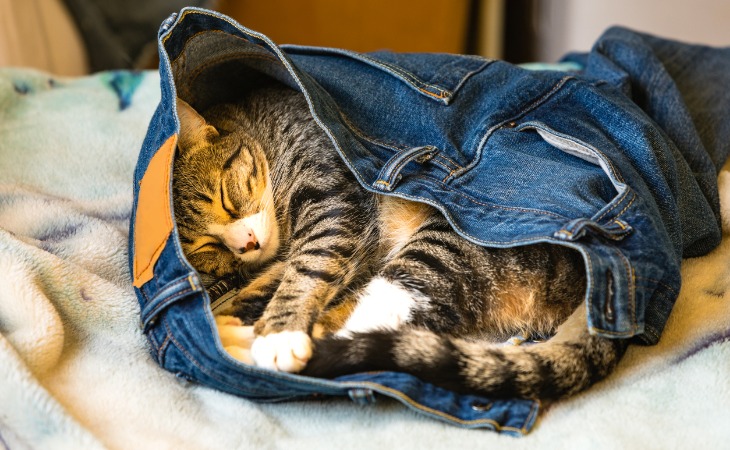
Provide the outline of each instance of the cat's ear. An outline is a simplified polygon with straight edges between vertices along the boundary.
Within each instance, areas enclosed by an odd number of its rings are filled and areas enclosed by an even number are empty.
[[[218,136],[217,130],[206,122],[204,118],[193,108],[186,102],[177,97],[177,111],[180,122],[180,132],[178,145],[183,151],[193,147],[197,144],[207,141],[214,137]]]

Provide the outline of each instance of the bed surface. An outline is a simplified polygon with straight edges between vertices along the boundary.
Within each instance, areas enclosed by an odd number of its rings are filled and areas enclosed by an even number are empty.
[[[721,448],[730,440],[730,262],[730,172],[724,170],[719,177],[723,202],[724,240],[710,255],[683,262],[683,288],[660,343],[652,347],[631,347],[614,375],[573,399],[544,406],[536,428],[524,438],[514,438],[480,430],[464,430],[419,416],[393,401],[381,397],[374,406],[362,407],[343,399],[260,405],[187,382],[159,368],[149,355],[139,324],[139,310],[126,263],[134,165],[150,118],[159,100],[159,79],[156,72],[106,72],[86,77],[62,79],[31,70],[0,69],[0,283],[0,448],[23,449],[163,448],[186,449],[227,448],[444,448],[448,447],[529,449],[542,448]]]

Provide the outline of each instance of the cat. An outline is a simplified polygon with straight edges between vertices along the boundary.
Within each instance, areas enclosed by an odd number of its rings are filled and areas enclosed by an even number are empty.
[[[216,320],[221,341],[233,358],[268,369],[325,377],[370,370],[392,370],[410,373],[434,384],[457,391],[500,397],[554,399],[572,395],[608,375],[626,350],[627,340],[601,338],[588,332],[584,305],[586,278],[583,257],[573,248],[545,243],[509,248],[487,248],[460,237],[439,211],[429,205],[369,192],[361,187],[313,116],[302,94],[283,86],[255,89],[234,103],[211,106],[202,115],[179,98],[177,104],[180,128],[173,178],[173,207],[181,245],[188,260],[200,273],[216,278],[239,272],[249,281]],[[517,334],[525,339],[548,339],[540,344],[511,345],[504,342]]]

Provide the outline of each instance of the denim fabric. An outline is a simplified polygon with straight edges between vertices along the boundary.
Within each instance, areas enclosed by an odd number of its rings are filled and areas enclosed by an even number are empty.
[[[231,98],[272,77],[304,93],[314,117],[365,189],[424,202],[439,208],[460,235],[482,245],[504,247],[546,242],[572,247],[583,253],[588,277],[586,304],[590,331],[608,337],[632,338],[639,343],[656,343],[680,289],[680,258],[704,254],[721,241],[715,176],[728,154],[730,97],[724,88],[730,75],[729,50],[690,46],[615,28],[608,31],[589,54],[569,57],[585,69],[579,72],[533,71],[474,56],[387,53],[357,54],[346,50],[276,45],[260,33],[246,29],[224,15],[190,7],[166,20],[160,31],[161,102],[151,122],[135,174],[135,208],[130,236],[130,264],[134,265],[136,215],[148,213],[138,205],[140,183],[154,155],[178,130],[174,100],[176,95],[201,108]],[[274,401],[323,395],[347,395],[359,404],[372,402],[374,392],[391,397],[423,413],[461,426],[489,428],[512,434],[525,433],[533,424],[539,403],[527,400],[499,400],[460,395],[433,387],[405,374],[383,372],[352,375],[332,381],[266,371],[238,363],[224,352],[216,336],[209,298],[197,274],[182,255],[174,226],[155,260],[152,279],[137,287],[143,322],[155,358],[166,369],[203,384],[260,401]]]

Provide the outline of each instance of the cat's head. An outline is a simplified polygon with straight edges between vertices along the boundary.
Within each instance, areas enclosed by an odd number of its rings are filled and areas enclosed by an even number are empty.
[[[267,160],[261,145],[242,130],[218,130],[211,125],[187,103],[178,99],[177,107],[181,130],[178,139],[178,149],[173,176],[173,199],[176,222],[183,250],[191,264],[199,271],[217,276],[233,273],[240,265],[254,269],[274,257],[279,245],[279,231],[276,219],[271,182]]]

